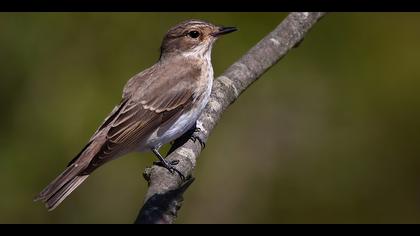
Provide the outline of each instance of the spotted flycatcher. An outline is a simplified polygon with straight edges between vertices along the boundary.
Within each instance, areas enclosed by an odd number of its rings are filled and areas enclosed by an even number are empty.
[[[200,114],[207,103],[211,92],[213,77],[213,70],[211,62],[211,52],[213,44],[219,36],[235,31],[237,28],[217,26],[201,20],[187,20],[171,28],[166,34],[161,45],[161,53],[158,62],[149,68],[132,77],[124,87],[121,101],[104,121],[93,135],[87,144],[75,158],[68,164],[67,168],[40,193],[34,200],[42,200],[49,210],[53,210],[97,168],[107,162],[128,153],[136,151],[152,151],[157,156],[164,167],[173,172],[175,163],[169,163],[160,155],[159,150],[161,146],[174,140],[193,128]]]

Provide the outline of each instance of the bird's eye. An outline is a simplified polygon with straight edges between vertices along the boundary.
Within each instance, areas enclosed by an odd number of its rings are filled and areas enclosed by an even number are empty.
[[[200,33],[197,31],[190,31],[189,33],[188,31],[188,36],[192,38],[196,38],[200,36]]]

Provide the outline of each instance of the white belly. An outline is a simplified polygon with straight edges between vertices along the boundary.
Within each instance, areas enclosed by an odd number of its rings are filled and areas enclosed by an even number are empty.
[[[209,83],[204,95],[200,101],[189,111],[181,115],[178,119],[168,126],[162,127],[155,130],[146,140],[139,145],[138,151],[147,151],[153,148],[159,148],[163,145],[168,143],[178,138],[192,128],[209,100],[212,84],[212,78],[210,83]],[[163,128],[164,130],[159,130]]]
[[[199,115],[198,111],[191,111],[184,114],[179,117],[167,130],[163,132],[159,129],[156,130],[150,135],[145,144],[144,147],[139,147],[142,148],[149,149],[154,147],[158,148],[163,145],[172,141],[179,137],[193,127],[193,126]]]

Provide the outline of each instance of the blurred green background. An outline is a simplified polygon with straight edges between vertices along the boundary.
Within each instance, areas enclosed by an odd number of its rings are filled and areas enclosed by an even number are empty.
[[[227,111],[210,137],[195,173],[197,179],[187,192],[177,223],[420,223],[420,19],[419,13],[330,13],[315,26],[302,43],[248,89]],[[142,170],[156,159],[149,153],[128,155],[100,168],[54,212],[47,212],[41,203],[33,203],[32,198],[55,177],[80,150],[105,117],[119,101],[124,84],[131,76],[153,64],[158,58],[161,39],[168,28],[187,18],[200,18],[219,24],[238,26],[241,30],[219,40],[213,50],[213,63],[216,77],[282,21],[286,13],[0,13],[0,129],[0,223],[132,223],[137,215],[147,187],[142,177]]]

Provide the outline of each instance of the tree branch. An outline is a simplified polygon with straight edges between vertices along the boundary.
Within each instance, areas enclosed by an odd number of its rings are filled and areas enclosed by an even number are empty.
[[[316,12],[312,13],[295,13],[289,14],[283,22],[251,49],[240,59],[232,65],[220,76],[214,82],[210,100],[197,122],[197,126],[201,130],[193,134],[199,137],[202,141],[206,142],[211,132],[223,113],[239,96],[243,91],[255,81],[265,72],[287,54],[290,49],[297,47],[307,33],[325,13]],[[156,223],[173,223],[177,216],[177,212],[180,208],[183,200],[183,193],[190,185],[194,180],[191,176],[196,165],[196,161],[203,147],[198,141],[192,141],[190,133],[176,140],[174,144],[171,148],[166,159],[170,160],[180,160],[176,167],[187,179],[183,181],[176,173],[172,174],[164,168],[157,166],[153,166],[145,170],[144,177],[148,182],[149,186],[142,209],[140,211],[135,223],[141,224]]]

